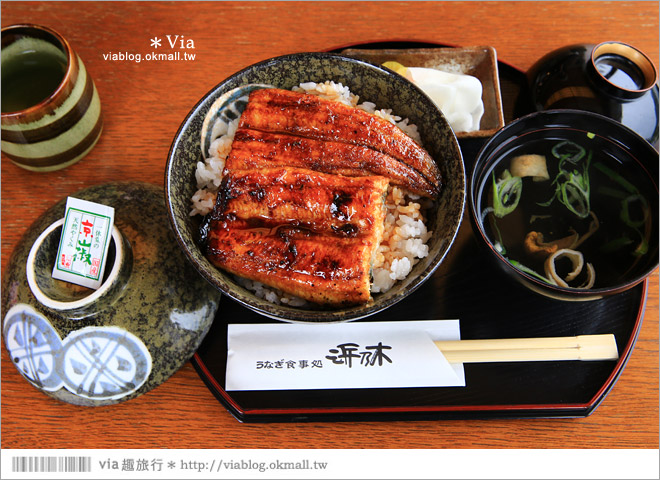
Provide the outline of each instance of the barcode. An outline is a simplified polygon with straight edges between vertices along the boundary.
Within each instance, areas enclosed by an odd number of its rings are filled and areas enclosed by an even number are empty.
[[[44,456],[21,456],[17,457],[12,457],[12,472],[91,472],[91,457],[80,456],[68,457]]]

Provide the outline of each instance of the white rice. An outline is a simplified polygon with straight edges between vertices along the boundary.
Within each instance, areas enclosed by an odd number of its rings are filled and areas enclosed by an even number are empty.
[[[427,241],[433,234],[427,230],[420,198],[399,187],[390,186],[386,201],[386,212],[385,229],[383,239],[374,256],[372,266],[372,293],[386,292],[399,280],[405,279],[418,261],[428,255]],[[227,123],[218,121],[213,129],[213,140],[206,160],[198,162],[195,174],[198,189],[191,199],[192,207],[190,215],[206,215],[212,211],[221,181],[226,159],[229,154],[239,119]],[[390,109],[379,109],[371,102],[359,103],[359,96],[350,92],[349,88],[333,81],[327,81],[323,83],[306,82],[291,90],[312,94],[361,109],[387,120],[400,128],[416,142],[421,145],[417,127],[408,120],[394,115]],[[238,282],[259,297],[274,303],[296,306],[304,306],[306,301],[257,282],[242,278],[237,278]]]
[[[239,284],[251,291],[258,297],[266,300],[272,303],[288,305],[294,307],[299,307],[307,305],[307,301],[298,297],[286,293],[276,288],[267,286],[259,282],[254,281],[241,277],[236,276],[235,278]]]
[[[385,292],[391,288],[396,281],[406,278],[418,261],[428,255],[428,247],[427,242],[433,233],[427,230],[422,205],[416,201],[420,198],[411,194],[399,187],[393,186],[389,188],[385,204],[387,210],[383,238],[375,254],[372,265],[372,293]]]

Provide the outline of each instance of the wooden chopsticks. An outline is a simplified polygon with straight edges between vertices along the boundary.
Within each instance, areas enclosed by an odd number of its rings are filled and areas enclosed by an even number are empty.
[[[619,357],[614,334],[602,334],[600,335],[584,335],[567,337],[493,339],[464,340],[452,341],[438,341],[434,342],[450,363],[512,362],[529,361],[586,360],[615,360]]]

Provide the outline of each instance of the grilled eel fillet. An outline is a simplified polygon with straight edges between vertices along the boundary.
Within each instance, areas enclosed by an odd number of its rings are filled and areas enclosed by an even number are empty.
[[[327,174],[306,169],[287,167],[255,170],[226,170],[214,210],[211,215],[206,233],[206,255],[213,264],[233,274],[269,285],[312,302],[337,306],[343,306],[367,303],[370,299],[370,265],[372,257],[382,238],[384,226],[384,198],[389,182],[386,178],[378,176],[355,177]]]
[[[269,89],[251,91],[248,103],[240,118],[239,127],[275,133],[283,133],[330,142],[340,142],[367,147],[388,155],[416,170],[426,179],[433,191],[433,196],[439,192],[442,178],[437,165],[428,153],[399,128],[386,120],[359,109],[313,95],[278,89]]]
[[[431,197],[437,192],[433,185],[414,169],[388,155],[364,146],[332,141],[322,141],[290,135],[259,131],[240,127],[235,134],[231,151],[224,166],[229,170],[246,169],[257,169],[281,166],[287,166],[305,168],[322,172],[351,176],[379,175],[388,177],[391,183],[403,187],[412,192],[424,196]]]

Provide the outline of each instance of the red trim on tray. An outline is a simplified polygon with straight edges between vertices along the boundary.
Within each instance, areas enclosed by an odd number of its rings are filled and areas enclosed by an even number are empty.
[[[234,400],[216,380],[206,366],[196,351],[193,357],[198,367],[202,372],[206,381],[210,383],[218,394],[234,409],[241,415],[298,415],[303,414],[362,413],[451,412],[508,411],[530,411],[551,410],[560,411],[596,407],[608,390],[612,388],[626,363],[638,337],[645,309],[648,292],[648,280],[644,280],[643,285],[642,298],[634,325],[632,333],[612,372],[603,385],[588,402],[580,404],[534,404],[500,405],[413,406],[389,407],[336,407],[316,408],[310,407],[294,409],[278,408],[244,409]],[[458,45],[442,44],[433,41],[402,39],[383,39],[370,42],[352,43],[323,50],[328,52],[363,46],[371,44],[400,42],[405,43],[414,43],[434,45],[440,48],[444,47],[453,48],[459,47]],[[516,67],[498,57],[497,61],[513,69],[525,73]]]
[[[643,285],[642,300],[636,319],[631,337],[621,353],[614,369],[604,384],[588,402],[581,404],[537,404],[501,405],[441,406],[361,407],[336,407],[314,408],[310,407],[293,409],[279,408],[244,409],[232,398],[216,380],[206,366],[197,352],[193,355],[198,366],[202,371],[206,380],[211,383],[215,391],[233,408],[242,415],[269,415],[286,414],[290,415],[311,414],[350,413],[391,413],[414,412],[442,412],[493,411],[554,410],[559,411],[577,409],[584,409],[595,406],[601,398],[612,386],[625,365],[637,339],[645,310],[648,288],[648,280],[644,280]]]
[[[207,369],[198,352],[194,352],[193,358],[198,366],[203,372],[205,379],[211,383],[216,391],[234,408],[240,412],[244,412],[241,408],[227,393],[219,384],[215,379],[211,372]]]
[[[613,386],[613,383],[621,372],[637,340],[641,326],[642,321],[645,311],[646,303],[648,292],[648,280],[643,281],[642,299],[635,323],[634,322],[633,333],[630,337],[624,351],[619,353],[619,359],[615,368],[607,379],[604,385],[596,393],[589,403],[589,405],[594,403],[609,389]]]

